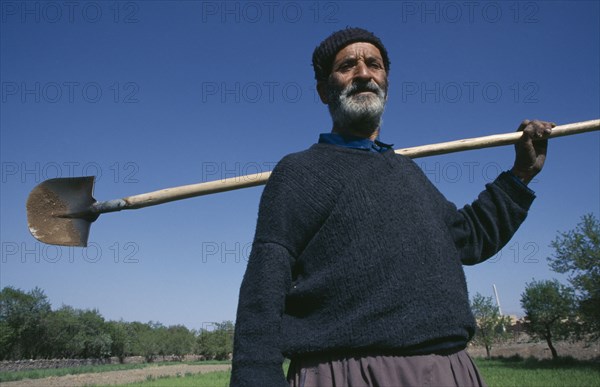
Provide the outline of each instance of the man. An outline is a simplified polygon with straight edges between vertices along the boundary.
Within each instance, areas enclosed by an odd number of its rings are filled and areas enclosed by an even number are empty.
[[[274,170],[262,195],[254,243],[240,292],[233,355],[232,386],[315,386],[484,385],[483,380],[464,349],[475,332],[462,266],[481,262],[495,254],[509,240],[525,217],[535,194],[525,186],[541,169],[545,160],[546,140],[532,142],[533,137],[546,137],[554,124],[537,121],[522,123],[523,139],[516,147],[516,160],[512,170],[503,173],[481,193],[477,200],[459,210],[444,198],[411,160],[390,150],[390,146],[378,141],[381,119],[387,97],[389,61],[386,49],[375,35],[362,29],[349,28],[334,33],[318,46],[312,56],[319,96],[329,108],[333,123],[332,133],[320,135],[319,142],[307,150],[284,157]],[[291,359],[287,380],[282,371],[283,356]]]

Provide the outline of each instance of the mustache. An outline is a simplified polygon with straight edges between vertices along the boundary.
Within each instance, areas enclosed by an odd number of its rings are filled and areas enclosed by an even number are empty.
[[[364,92],[372,92],[380,96],[384,97],[384,92],[382,88],[373,81],[372,80],[366,83],[362,82],[355,82],[347,86],[342,92],[343,95],[348,96],[352,96],[359,93]]]

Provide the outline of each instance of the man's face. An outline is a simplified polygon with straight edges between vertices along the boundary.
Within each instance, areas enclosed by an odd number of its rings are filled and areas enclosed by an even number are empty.
[[[369,132],[379,127],[384,108],[387,95],[387,76],[381,54],[377,47],[369,43],[359,42],[347,46],[338,52],[334,60],[331,74],[328,80],[326,90],[320,89],[322,99],[328,104],[335,126],[341,129],[349,129],[357,133],[370,134]]]

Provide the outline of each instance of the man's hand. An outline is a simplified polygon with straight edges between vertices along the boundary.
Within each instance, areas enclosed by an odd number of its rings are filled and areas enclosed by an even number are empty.
[[[514,165],[511,171],[527,185],[541,170],[545,161],[547,149],[547,138],[556,124],[550,122],[534,120],[534,121],[525,120],[520,125],[517,131],[522,131],[523,134],[519,142],[515,144],[515,148],[516,156]]]

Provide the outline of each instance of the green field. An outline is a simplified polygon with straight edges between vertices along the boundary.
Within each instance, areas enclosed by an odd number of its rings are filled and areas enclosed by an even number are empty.
[[[60,376],[102,372],[138,369],[144,368],[150,366],[166,366],[180,364],[182,363],[166,362],[158,362],[156,363],[126,364],[110,364],[90,366],[81,366],[69,368],[46,369],[19,371],[4,371],[0,372],[0,382],[16,381],[26,379],[37,379],[49,377],[58,377]],[[186,362],[186,364],[228,364],[224,361],[204,361],[202,362]]]
[[[125,386],[131,386],[158,387],[158,386],[171,387],[229,387],[230,372],[224,372],[214,372],[202,374],[198,374],[189,376],[165,378],[160,378],[138,383],[128,384]]]
[[[555,387],[575,386],[579,387],[590,386],[600,387],[600,363],[583,362],[570,359],[558,361],[514,358],[489,360],[474,359],[484,377],[485,381],[490,387],[525,386]],[[198,386],[203,387],[227,387],[229,383],[230,372],[212,372],[214,373],[192,375],[178,378],[164,378],[128,385],[129,386],[157,387],[161,386],[170,387]]]
[[[600,362],[585,362],[572,359],[563,359],[559,361],[514,358],[486,360],[482,359],[474,359],[489,387],[522,386],[561,386],[591,386],[600,387]],[[208,387],[228,386],[231,372],[212,372],[210,373],[192,375],[188,374],[176,377],[165,377],[153,378],[149,377],[147,381],[126,385],[131,386],[158,387],[156,386],[181,387],[191,386]],[[39,370],[18,372],[0,372],[0,382],[4,381],[64,375],[142,368],[149,364],[132,364],[130,365],[111,365],[80,367],[68,369]],[[227,362],[194,362],[188,364],[223,364]],[[163,363],[164,367],[181,363]],[[286,363],[283,370],[287,369],[288,363]]]
[[[546,387],[581,386],[600,386],[600,363],[583,362],[570,359],[565,359],[558,361],[529,359],[509,358],[508,359],[494,360],[474,359],[489,387],[499,386],[542,386]]]
[[[94,373],[112,371],[135,369],[139,369],[148,366],[148,364],[108,364],[104,365],[86,366],[81,366],[69,368],[47,369],[43,369],[19,371],[4,371],[0,372],[0,383],[25,379],[37,379],[49,377],[55,377],[69,375],[88,373]]]

